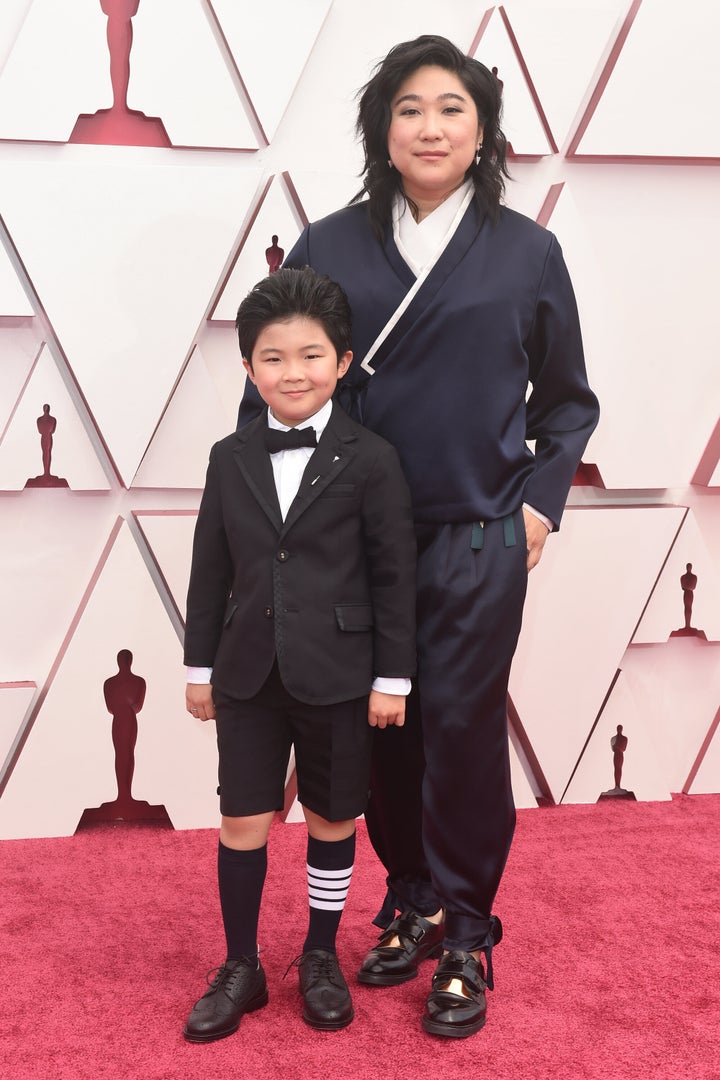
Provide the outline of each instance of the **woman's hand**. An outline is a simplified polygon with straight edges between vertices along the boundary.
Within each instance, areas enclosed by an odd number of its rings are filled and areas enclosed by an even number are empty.
[[[528,573],[536,566],[540,560],[545,542],[549,532],[547,526],[526,508],[523,508],[523,513],[527,544],[527,567]]]
[[[402,695],[388,694],[372,690],[369,697],[368,710],[368,723],[372,726],[382,728],[390,725],[403,726],[405,721],[405,712],[406,698]]]
[[[203,721],[215,719],[215,711],[211,683],[201,684],[187,683],[186,688],[186,708],[193,716]]]

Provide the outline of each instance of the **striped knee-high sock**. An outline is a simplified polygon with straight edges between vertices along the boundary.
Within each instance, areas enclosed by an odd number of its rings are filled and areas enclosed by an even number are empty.
[[[307,850],[307,865],[309,908],[309,928],[303,951],[319,949],[335,952],[335,940],[351,880],[355,851],[355,833],[349,837],[337,842],[319,841],[309,835]]]

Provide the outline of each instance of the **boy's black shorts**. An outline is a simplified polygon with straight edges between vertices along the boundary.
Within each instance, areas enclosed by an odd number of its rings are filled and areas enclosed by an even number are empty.
[[[290,749],[294,746],[299,802],[328,821],[348,820],[363,814],[367,803],[373,730],[368,723],[368,698],[364,697],[332,705],[312,706],[297,701],[284,689],[275,669],[256,697],[245,701],[231,698],[214,688],[219,759],[219,789],[221,813],[226,816],[249,816],[283,809],[285,785]]]

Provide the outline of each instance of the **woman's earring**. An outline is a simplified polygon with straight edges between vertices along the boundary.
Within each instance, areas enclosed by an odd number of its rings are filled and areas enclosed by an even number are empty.
[[[476,164],[480,164],[481,153],[483,145],[481,142],[478,146],[476,154]]]
[[[388,159],[387,163],[390,170],[393,168],[393,163],[391,159]]]

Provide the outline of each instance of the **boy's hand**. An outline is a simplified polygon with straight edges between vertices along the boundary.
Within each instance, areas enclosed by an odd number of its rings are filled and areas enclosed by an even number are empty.
[[[368,721],[370,725],[384,728],[389,725],[403,726],[405,721],[405,714],[406,698],[402,695],[387,694],[372,690],[369,697],[368,710]]]
[[[215,711],[211,684],[199,684],[187,683],[186,688],[186,706],[189,713],[203,721],[215,719]]]

